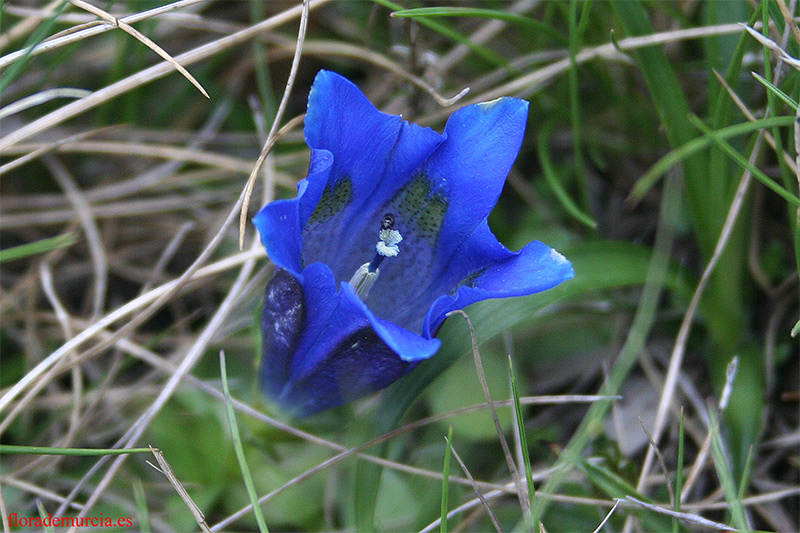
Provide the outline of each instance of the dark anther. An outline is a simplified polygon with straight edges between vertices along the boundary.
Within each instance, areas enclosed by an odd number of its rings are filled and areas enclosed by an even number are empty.
[[[381,230],[389,230],[394,228],[395,222],[395,216],[391,213],[386,213],[383,217],[381,221]]]

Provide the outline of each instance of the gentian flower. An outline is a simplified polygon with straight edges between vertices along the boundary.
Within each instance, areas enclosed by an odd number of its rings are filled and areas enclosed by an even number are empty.
[[[574,276],[571,264],[561,254],[536,241],[513,253],[499,243],[489,228],[486,218],[496,202],[524,137],[528,102],[509,97],[462,108],[451,115],[442,134],[378,111],[352,82],[333,72],[320,71],[311,87],[305,124],[305,139],[312,152],[308,177],[299,182],[297,198],[270,202],[253,218],[268,255],[278,268],[266,290],[262,317],[263,357],[260,379],[267,395],[291,413],[302,417],[345,403],[388,386],[438,350],[441,341],[434,337],[449,312],[485,299],[526,295],[550,288]]]

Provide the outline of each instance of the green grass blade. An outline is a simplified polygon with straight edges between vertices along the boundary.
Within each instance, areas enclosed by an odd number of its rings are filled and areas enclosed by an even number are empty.
[[[43,526],[46,533],[54,533],[54,530],[48,519],[48,514],[42,502],[37,497],[36,503],[37,509],[39,513],[40,519],[42,520],[42,524],[48,524]]]
[[[556,197],[566,211],[582,224],[592,229],[596,228],[597,224],[590,216],[583,212],[572,199],[564,188],[553,166],[549,153],[549,140],[555,123],[551,122],[542,128],[537,145],[537,151],[542,170],[547,181]]]
[[[620,476],[608,469],[590,462],[582,458],[577,458],[575,465],[580,470],[585,473],[590,482],[611,498],[624,498],[628,496],[632,496],[641,501],[653,504],[652,500],[641,494],[630,484]],[[650,512],[641,511],[636,513],[639,517],[646,531],[667,531],[671,522],[667,517]]]
[[[149,448],[109,449],[71,448],[61,448],[34,446],[10,445],[4,445],[0,444],[0,453],[19,454],[48,455],[85,456],[93,456],[122,455],[134,453],[150,453],[153,451]]]
[[[715,408],[709,409],[711,441],[711,451],[715,468],[728,504],[734,526],[738,531],[749,531],[745,511],[739,495],[731,468],[725,452],[719,430],[719,420]]]
[[[683,408],[681,408],[679,425],[677,461],[675,481],[675,500],[673,503],[674,509],[677,513],[681,511],[681,495],[683,488],[684,445],[685,443],[685,420]],[[679,521],[674,517],[672,531],[675,533],[679,530]]]
[[[392,12],[390,16],[397,17],[419,18],[424,17],[451,17],[456,16],[470,18],[484,18],[500,20],[524,27],[530,30],[546,34],[559,44],[567,45],[568,41],[562,34],[554,30],[551,26],[534,19],[503,11],[483,8],[453,7],[424,7],[420,8],[406,9]]]
[[[46,19],[33,31],[24,45],[25,53],[21,58],[8,67],[0,78],[0,93],[1,95],[8,86],[19,74],[27,65],[31,56],[32,49],[44,40],[54,25],[57,19],[62,13],[66,7],[70,4],[68,0],[63,0],[61,4],[53,11],[51,16]]]
[[[656,183],[668,170],[682,161],[702,150],[709,148],[715,142],[711,136],[704,136],[695,138],[665,155],[650,168],[636,183],[632,189],[628,199],[634,202],[638,202],[647,194]],[[786,116],[774,117],[732,125],[715,131],[714,135],[720,139],[724,139],[750,133],[765,128],[769,128],[777,126],[791,126],[794,122],[794,117]]]
[[[43,239],[33,242],[5,249],[0,251],[0,263],[24,258],[45,253],[61,248],[70,246],[76,242],[77,238],[75,233],[70,232],[55,237]]]
[[[533,514],[535,507],[535,489],[532,476],[532,470],[526,432],[520,403],[516,377],[511,356],[508,359],[512,393],[514,402],[515,420],[520,441],[520,446],[524,464],[528,492],[531,512],[526,518],[529,523],[526,524],[526,529],[533,532],[539,523],[538,517]]]
[[[738,164],[744,169],[749,170],[753,175],[757,179],[768,188],[780,196],[792,205],[800,207],[800,199],[787,190],[755,166],[750,164],[748,160],[738,151],[732,146],[704,124],[699,118],[694,115],[689,116],[690,121],[700,129],[721,149]],[[793,119],[794,121],[794,117],[784,117]]]
[[[141,533],[151,533],[152,529],[150,524],[149,513],[143,484],[140,478],[137,477],[132,480],[134,499],[136,506],[138,518],[138,528]]]
[[[615,395],[635,364],[641,351],[645,346],[656,317],[658,305],[663,289],[671,285],[672,279],[670,272],[670,254],[674,240],[674,234],[680,212],[680,191],[677,179],[668,179],[664,190],[660,211],[660,221],[653,254],[649,257],[647,262],[644,287],[632,325],[614,366],[609,373],[602,394]],[[554,473],[539,491],[540,494],[555,494],[571,470],[566,460],[569,456],[582,457],[583,451],[590,442],[597,427],[601,427],[612,402],[599,402],[592,405],[580,425],[571,438],[567,448],[567,454],[560,458]],[[539,497],[537,501],[539,516],[543,515],[549,503],[546,498]]]
[[[740,501],[744,498],[744,494],[749,483],[752,464],[754,457],[754,448],[751,446],[745,462],[745,466],[739,486],[739,491],[737,495],[738,500]]]
[[[580,100],[580,93],[578,81],[578,69],[576,58],[582,46],[582,36],[586,27],[591,0],[587,0],[579,3],[578,0],[571,0],[569,8],[569,42],[570,64],[568,71],[569,103],[570,117],[570,127],[572,135],[574,166],[580,192],[580,198],[585,209],[590,205],[585,172]],[[582,5],[580,17],[578,17],[578,5]]]
[[[447,533],[448,527],[447,517],[449,506],[448,500],[449,496],[449,478],[451,459],[453,424],[450,423],[446,440],[446,448],[443,465],[442,494],[441,493],[440,532],[443,533]]]
[[[443,24],[423,18],[418,19],[420,24],[453,40],[468,47],[478,55],[493,65],[503,68],[510,72],[515,72],[515,70],[508,61],[498,54],[490,49],[481,45],[474,43],[464,36],[447,26]],[[404,7],[389,0],[371,0],[374,2],[394,11],[402,11]]]
[[[260,506],[251,474],[247,464],[244,452],[228,385],[225,356],[224,351],[220,351],[220,371],[226,407],[226,412],[233,441],[235,452],[241,471],[249,498],[252,505],[256,522],[261,533],[268,533],[268,529]]]
[[[798,109],[798,105],[796,101],[779,88],[756,72],[750,73],[770,91],[774,93],[777,97],[781,99],[795,111],[799,110]]]

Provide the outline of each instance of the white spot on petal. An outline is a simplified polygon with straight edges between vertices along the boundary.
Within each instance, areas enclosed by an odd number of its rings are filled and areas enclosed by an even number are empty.
[[[552,248],[550,251],[550,260],[554,262],[562,264],[568,262],[568,260],[561,254]]]

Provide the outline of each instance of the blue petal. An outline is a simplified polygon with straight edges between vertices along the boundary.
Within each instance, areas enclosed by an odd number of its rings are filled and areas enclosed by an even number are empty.
[[[444,294],[437,298],[428,311],[423,329],[423,335],[433,336],[449,312],[486,299],[528,295],[548,289],[574,277],[574,271],[570,262],[556,251],[538,241],[531,242],[518,252],[512,252],[499,243],[484,220],[455,254],[448,270],[438,281],[439,294]]]
[[[464,247],[464,242],[479,224],[483,223],[499,197],[507,175],[516,157],[524,135],[528,105],[525,101],[513,98],[502,98],[492,102],[465,107],[455,112],[448,120],[445,131],[446,139],[413,175],[411,180],[381,211],[395,213],[398,228],[403,236],[399,255],[382,263],[380,277],[365,301],[376,315],[394,322],[411,331],[421,331],[425,312],[440,295],[449,293],[460,280],[446,274],[452,267],[454,254]],[[443,276],[450,279],[452,286],[443,286],[439,281]],[[366,234],[361,239],[371,245],[375,237]]]
[[[358,297],[349,284],[343,282],[339,288],[329,268],[322,263],[313,263],[297,277],[285,271],[278,271],[266,291],[262,324],[264,340],[264,358],[262,364],[262,382],[267,393],[287,410],[302,416],[348,402],[389,385],[409,370],[413,362],[430,357],[439,349],[439,339],[426,339],[374,316]]]
[[[302,209],[303,205],[316,205],[322,196],[325,182],[330,172],[333,159],[331,153],[324,150],[314,150],[312,152],[308,178],[299,181],[297,198],[274,201],[264,207],[254,216],[253,221],[259,232],[261,240],[272,262],[295,273],[301,272],[303,268],[302,257],[302,230],[311,214],[309,209]]]
[[[354,84],[337,74],[322,70],[317,76],[311,90],[305,124],[306,143],[313,149],[330,151],[334,159],[319,201],[302,200],[302,211],[312,210],[302,234],[304,263],[322,262],[329,265],[338,281],[347,281],[361,264],[373,258],[383,205],[405,185],[411,174],[444,140],[443,136],[430,129],[406,122],[400,116],[384,114],[376,109]]]

